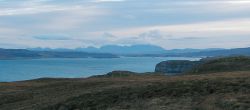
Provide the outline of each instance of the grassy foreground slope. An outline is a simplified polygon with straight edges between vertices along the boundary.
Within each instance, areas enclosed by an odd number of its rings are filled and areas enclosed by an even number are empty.
[[[8,83],[0,83],[0,110],[250,110],[250,71],[242,71],[240,72],[233,72],[217,73],[197,75],[170,76],[154,75],[128,75],[120,77],[96,77],[84,79],[40,79],[28,81]]]

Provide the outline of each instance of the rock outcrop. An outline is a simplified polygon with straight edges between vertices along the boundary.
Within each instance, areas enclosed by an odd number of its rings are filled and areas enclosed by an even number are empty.
[[[180,60],[171,60],[169,61],[164,61],[156,65],[155,72],[160,73],[164,73],[168,74],[169,72],[169,74],[172,73],[170,74],[174,73],[172,74],[183,73],[189,71],[200,63],[200,61],[196,61]]]

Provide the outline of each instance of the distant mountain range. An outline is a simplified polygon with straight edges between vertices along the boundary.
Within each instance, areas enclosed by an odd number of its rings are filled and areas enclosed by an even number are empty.
[[[27,50],[40,51],[51,51],[66,52],[64,51],[73,52],[71,51],[80,52],[98,53],[110,53],[118,55],[136,55],[155,54],[159,55],[160,54],[174,54],[185,53],[202,52],[217,50],[225,50],[223,49],[218,48],[204,49],[179,49],[167,50],[161,47],[153,45],[139,45],[125,46],[111,45],[107,45],[99,48],[93,47],[82,48],[70,49],[60,48],[56,49],[44,48],[31,48]]]
[[[81,48],[71,49],[65,49],[63,48],[59,49],[39,48],[34,48],[29,50],[42,51],[57,51],[66,52],[64,51],[73,52],[80,52],[99,53],[108,53],[117,55],[121,56],[140,57],[166,57],[170,56],[183,57],[197,57],[216,56],[223,56],[242,55],[250,55],[250,47],[248,48],[242,48],[228,49],[218,48],[198,49],[193,49],[189,48],[185,49],[177,49],[167,50],[161,47],[153,45],[142,45],[122,46],[112,45],[109,45],[98,48],[94,47]]]
[[[123,46],[111,45],[107,45],[99,48],[93,47],[82,48],[70,49],[59,48],[59,49],[41,48],[33,48],[28,50],[41,51],[72,51],[81,52],[98,53],[110,53],[119,55],[142,54],[161,54],[166,53],[166,50],[158,46],[150,45],[141,45]]]
[[[86,58],[90,57],[95,58],[117,58],[121,56],[136,57],[203,57],[224,56],[232,56],[241,55],[250,56],[250,47],[248,48],[225,49],[216,48],[208,49],[180,49],[166,50],[160,47],[152,45],[141,45],[125,46],[107,45],[109,46],[104,46],[99,48],[91,47],[86,48],[66,49],[61,48],[61,49],[40,48],[22,49],[0,49],[0,59],[8,59],[29,58]]]

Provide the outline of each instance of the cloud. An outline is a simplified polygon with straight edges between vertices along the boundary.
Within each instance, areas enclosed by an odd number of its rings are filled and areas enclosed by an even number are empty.
[[[1,9],[0,12],[0,16],[6,16],[21,15],[30,14],[45,13],[59,11],[64,11],[75,10],[84,9],[84,7],[82,6],[68,6],[52,5],[45,5],[41,4],[39,5],[23,6],[22,7],[14,8],[9,8]]]
[[[166,25],[150,26],[133,28],[123,29],[119,29],[108,31],[116,36],[115,40],[111,40],[114,41],[109,43],[123,44],[127,45],[136,44],[150,44],[157,45],[161,46],[165,48],[191,48],[220,47],[228,48],[233,47],[237,47],[245,45],[247,46],[247,43],[240,44],[232,43],[235,41],[239,41],[243,42],[246,40],[250,40],[249,35],[250,37],[250,19],[235,19],[231,20],[226,20],[209,22],[205,22],[188,24]],[[220,42],[224,42],[226,44],[233,44],[231,45],[225,45]]]
[[[194,5],[192,4],[196,5],[199,4],[197,5],[202,4],[210,4],[208,3],[213,4],[219,4],[217,3],[222,4],[243,4],[250,3],[250,1],[248,0],[208,0],[210,1],[206,0],[187,0],[189,1],[185,0],[180,0],[178,1],[174,1],[171,3],[180,4],[187,4]]]
[[[68,36],[62,35],[40,35],[36,36],[33,36],[33,38],[40,40],[70,40],[72,39]]]
[[[209,32],[209,35],[216,34],[224,34],[222,35],[231,34],[250,34],[249,27],[250,29],[250,19],[235,19],[231,20],[214,21],[195,23],[185,24],[167,25],[163,25],[149,26],[133,28],[123,29],[109,30],[114,34],[120,36],[127,36],[138,35],[142,33],[147,32],[154,30],[156,30],[160,31],[164,33],[169,33],[177,35],[184,34],[182,35],[199,34],[203,34],[203,36],[208,34]]]
[[[73,10],[67,10],[53,14],[52,17],[45,17],[48,21],[48,22],[44,24],[40,24],[36,26],[39,28],[42,28],[48,30],[58,30],[56,31],[64,30],[69,31],[70,29],[81,28],[82,26],[85,27],[85,23],[86,24],[90,23],[94,21],[100,16],[104,15],[109,12],[102,10],[96,7],[80,7]]]
[[[145,39],[153,39],[151,38],[156,39],[163,39],[165,36],[166,35],[163,35],[161,31],[157,30],[150,30],[150,31],[139,34],[138,37]],[[167,36],[171,36],[172,35],[167,35]]]
[[[193,40],[199,40],[204,39],[206,38],[196,37],[184,37],[180,38],[169,38],[168,40],[178,41],[182,41]]]
[[[8,44],[5,42],[10,42],[15,47],[20,46],[35,47],[46,46],[54,48],[73,48],[85,46],[98,46],[110,44],[124,45],[141,44],[152,44],[161,46],[167,48],[203,48],[212,46],[231,47],[248,46],[248,40],[250,40],[250,17],[249,13],[250,9],[250,0],[179,0],[175,1],[171,0],[72,0],[74,1],[65,0],[2,0],[0,6],[0,32],[1,44]],[[221,42],[227,42],[223,46]]]
[[[94,2],[98,3],[109,2],[124,2],[126,0],[94,0]]]

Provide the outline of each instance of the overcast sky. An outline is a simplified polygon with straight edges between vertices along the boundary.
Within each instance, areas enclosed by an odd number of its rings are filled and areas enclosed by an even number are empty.
[[[180,48],[227,48],[250,47],[250,0],[0,0],[0,48],[26,48],[39,47],[62,48],[72,48],[92,46],[113,45],[123,45],[148,44],[157,45],[167,49]]]

